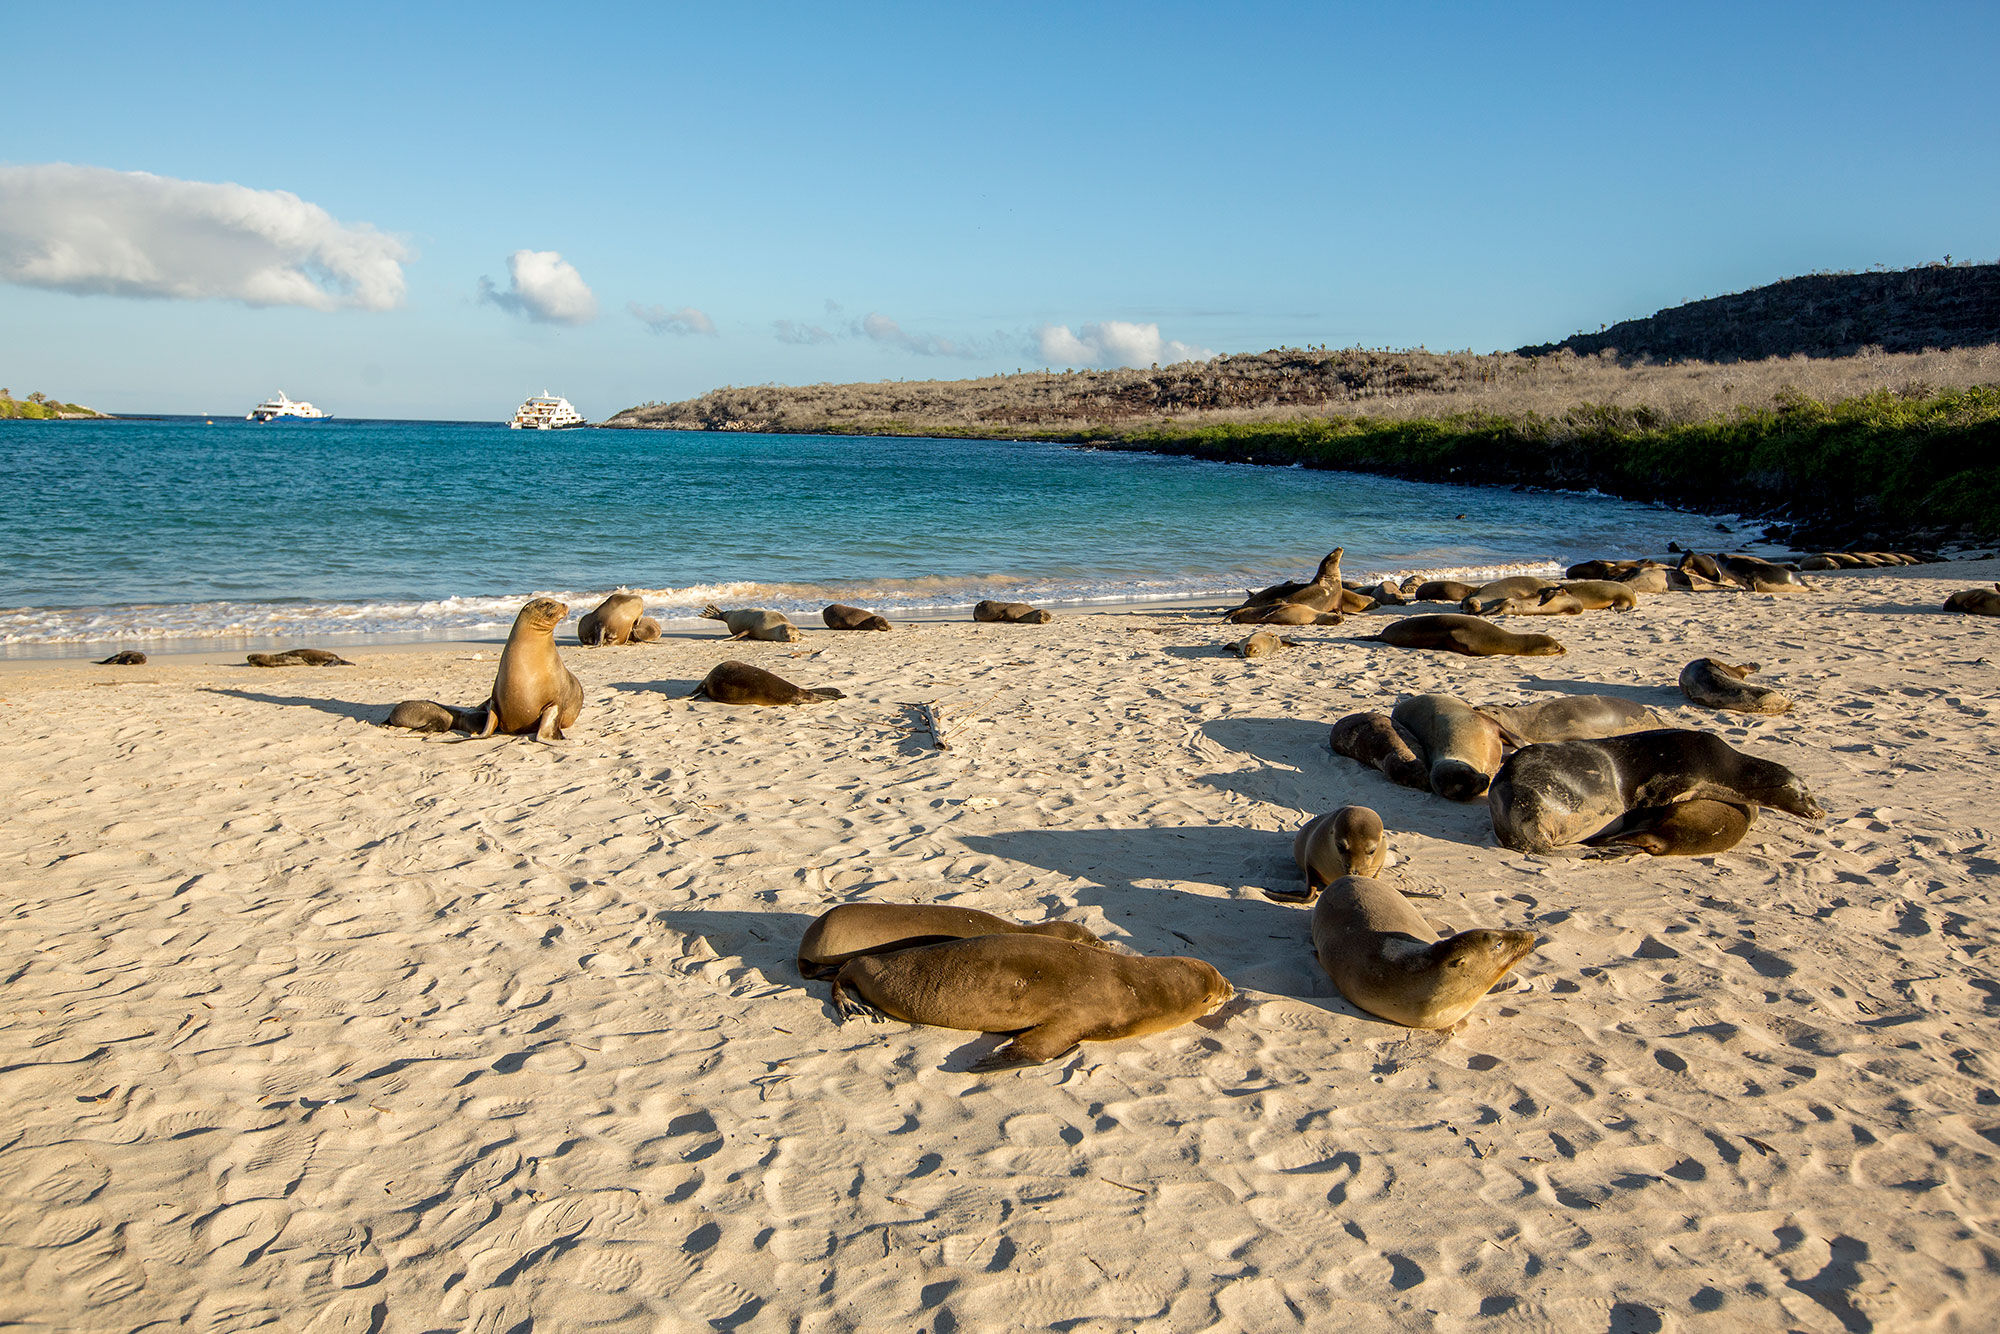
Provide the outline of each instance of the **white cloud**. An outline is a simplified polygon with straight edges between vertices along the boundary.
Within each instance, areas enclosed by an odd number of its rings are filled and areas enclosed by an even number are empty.
[[[670,310],[661,305],[643,306],[635,301],[628,303],[628,311],[657,334],[673,333],[682,335],[697,334],[715,336],[716,330],[713,321],[707,314],[691,306]]]
[[[835,340],[837,335],[820,326],[796,323],[790,320],[781,319],[773,322],[774,336],[782,343],[797,345],[810,345],[827,343]]]
[[[0,167],[0,281],[77,293],[159,298],[232,300],[253,306],[292,305],[327,311],[345,306],[379,311],[399,305],[406,289],[402,265],[411,255],[404,243],[365,224],[344,224],[290,192],[59,163]]]
[[[932,335],[914,335],[902,329],[896,321],[880,314],[872,312],[854,325],[857,332],[876,342],[899,348],[916,355],[961,357],[973,355],[967,348],[950,340]]]
[[[1076,334],[1065,325],[1045,325],[1036,332],[1035,350],[1045,364],[1102,367],[1140,367],[1210,359],[1216,355],[1212,350],[1162,338],[1158,325],[1117,321],[1084,324]]]
[[[577,270],[554,251],[535,251],[523,249],[509,255],[510,290],[500,293],[488,277],[479,279],[479,299],[538,322],[577,325],[597,318],[598,301]]]

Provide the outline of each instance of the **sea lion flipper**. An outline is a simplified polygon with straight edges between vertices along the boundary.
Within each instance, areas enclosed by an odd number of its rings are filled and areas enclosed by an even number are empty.
[[[490,699],[484,707],[484,720],[480,729],[475,735],[481,738],[487,738],[493,736],[498,730],[500,718],[498,709]]]
[[[986,1072],[1042,1064],[1055,1060],[1076,1049],[1081,1040],[1073,1021],[1068,1023],[1045,1023],[1022,1032],[969,1067],[973,1071]]]
[[[547,744],[565,739],[559,724],[560,703],[551,701],[542,711],[534,734],[537,740]]]
[[[805,692],[818,701],[827,701],[846,698],[844,692],[828,687],[822,687]]]

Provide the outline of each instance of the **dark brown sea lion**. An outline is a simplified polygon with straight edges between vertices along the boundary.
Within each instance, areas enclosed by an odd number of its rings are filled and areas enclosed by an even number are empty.
[[[1045,624],[1055,619],[1051,612],[1024,603],[983,600],[973,608],[973,619],[978,622],[999,623]]]
[[[1504,749],[1500,726],[1452,696],[1426,693],[1398,702],[1390,716],[1418,743],[1418,752],[1429,765],[1430,790],[1453,801],[1470,802],[1482,798],[1502,764]]]
[[[577,629],[578,640],[583,646],[618,645],[631,642],[634,630],[644,616],[644,599],[638,595],[620,592],[608,595],[596,608],[579,619]]]
[[[95,665],[143,665],[148,661],[146,653],[130,650],[115,653],[103,660],[96,660]]]
[[[1314,576],[1309,582],[1285,581],[1248,594],[1246,601],[1231,611],[1236,611],[1283,602],[1298,602],[1318,610],[1331,610],[1333,600],[1341,589],[1340,566],[1345,548],[1336,547],[1322,559]]]
[[[854,606],[836,603],[827,605],[822,611],[822,619],[828,628],[836,630],[859,631],[892,631],[892,625],[885,617]]]
[[[452,732],[478,733],[484,725],[487,714],[485,707],[467,710],[428,700],[410,700],[397,703],[382,725],[426,732]]]
[[[1477,711],[1498,724],[1506,740],[1515,746],[1569,740],[1598,738],[1662,728],[1669,724],[1645,705],[1616,696],[1598,695],[1562,696],[1528,706],[1478,706]]]
[[[1293,856],[1306,884],[1303,893],[1269,891],[1274,898],[1311,900],[1323,887],[1344,875],[1373,877],[1381,871],[1388,852],[1385,828],[1378,813],[1367,807],[1349,805],[1311,818],[1293,837]]]
[[[844,1018],[875,1012],[907,1022],[983,1032],[1014,1034],[1013,1039],[972,1068],[982,1070],[1055,1060],[1085,1041],[1105,1041],[1162,1032],[1213,1012],[1234,995],[1233,988],[1214,967],[1198,959],[1134,957],[1042,936],[1010,933],[977,937],[852,959],[840,968],[833,982],[833,1003]]]
[[[1761,669],[1757,663],[1733,664],[1712,658],[1703,658],[1689,663],[1679,674],[1678,683],[1681,690],[1694,703],[1721,710],[1770,715],[1788,713],[1794,708],[1794,701],[1775,689],[1749,683],[1746,678]]]
[[[1675,586],[1672,577],[1673,572],[1666,567],[1650,562],[1644,562],[1641,566],[1618,577],[1616,581],[1623,584],[1636,594],[1658,595],[1671,591]]]
[[[1395,888],[1371,878],[1344,876],[1332,882],[1320,895],[1312,918],[1312,941],[1320,963],[1342,995],[1359,1008],[1397,1024],[1420,1029],[1448,1028],[1460,1019],[1538,944],[1532,931],[1474,929],[1441,940],[1425,918]]]
[[[1416,740],[1387,714],[1365,712],[1348,715],[1333,725],[1330,738],[1331,748],[1337,753],[1377,769],[1397,784],[1423,792],[1429,792],[1429,766],[1419,755]]]
[[[1630,559],[1595,559],[1569,566],[1564,574],[1567,580],[1619,580],[1645,566],[1655,564],[1654,562]]]
[[[1482,584],[1460,602],[1462,610],[1469,614],[1485,614],[1487,609],[1514,598],[1538,597],[1542,591],[1555,586],[1551,581],[1535,576],[1509,576]]]
[[[1684,571],[1712,580],[1759,592],[1781,592],[1806,591],[1806,586],[1793,570],[1755,557],[1736,555],[1688,552],[1683,555],[1678,567]]]
[[[1477,591],[1477,586],[1460,580],[1432,580],[1421,583],[1410,597],[1410,601],[1461,603]]]
[[[1717,736],[1693,730],[1662,729],[1609,738],[1531,745],[1515,752],[1495,777],[1488,798],[1496,836],[1502,845],[1522,852],[1575,854],[1592,836],[1605,832],[1633,808],[1667,805],[1697,799],[1770,807],[1813,821],[1825,816],[1801,778],[1785,766],[1738,752]]]
[[[797,686],[770,672],[746,663],[730,660],[719,664],[710,670],[688,698],[704,697],[717,702],[736,705],[797,705],[846,698],[842,691],[830,688],[807,689]]]
[[[562,729],[572,724],[581,712],[582,688],[577,678],[563,663],[554,643],[554,631],[568,613],[568,605],[551,598],[537,598],[527,603],[518,614],[498,663],[493,689],[484,707],[486,717],[478,735],[531,733],[543,743],[565,739]]]
[[[832,978],[849,959],[976,936],[1015,933],[1039,935],[1087,946],[1103,947],[1098,937],[1079,924],[1058,920],[1026,925],[974,909],[950,906],[876,903],[846,903],[821,915],[806,929],[796,959],[802,976],[814,979]]]
[[[1378,634],[1362,637],[1363,641],[1379,641],[1401,648],[1441,650],[1471,656],[1520,655],[1531,656],[1556,656],[1566,652],[1564,646],[1550,636],[1538,634],[1518,634],[1507,631],[1477,616],[1448,613],[1436,613],[1404,618],[1391,624]]]
[[[797,642],[801,636],[798,628],[782,613],[758,609],[739,609],[724,611],[712,603],[705,605],[699,613],[701,618],[721,620],[731,632],[729,638],[733,640],[748,639],[773,642]]]
[[[1662,806],[1645,806],[1628,811],[1608,829],[1583,841],[1590,848],[1614,851],[1629,849],[1655,856],[1686,856],[1707,855],[1727,851],[1741,841],[1754,821],[1754,806],[1704,799],[1695,799]]]
[[[276,668],[298,666],[350,666],[354,664],[329,651],[309,648],[300,648],[272,654],[254,653],[247,656],[247,664],[263,668]]]
[[[2000,616],[2000,584],[1996,584],[1994,590],[1978,589],[1961,590],[1950,595],[1943,605],[1943,611],[1989,617]]]

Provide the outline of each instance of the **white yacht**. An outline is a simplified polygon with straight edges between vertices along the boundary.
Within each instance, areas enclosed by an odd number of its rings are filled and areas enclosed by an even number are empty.
[[[509,423],[510,429],[525,429],[546,430],[581,427],[587,424],[585,418],[563,397],[550,395],[545,391],[542,395],[530,398],[523,403]]]
[[[250,413],[246,414],[246,419],[262,423],[282,418],[323,419],[330,415],[307,402],[290,400],[281,389],[275,395],[256,406]]]

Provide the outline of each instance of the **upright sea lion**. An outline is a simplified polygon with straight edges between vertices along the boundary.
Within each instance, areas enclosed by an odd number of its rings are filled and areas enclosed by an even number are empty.
[[[736,705],[797,705],[846,698],[842,691],[830,688],[805,689],[763,669],[737,660],[723,661],[710,670],[688,698],[704,697],[717,702]]]
[[[484,707],[486,717],[478,735],[533,733],[538,740],[548,742],[564,740],[563,728],[572,724],[580,713],[582,701],[581,683],[562,661],[554,643],[553,632],[568,613],[569,606],[553,598],[535,598],[520,610],[501,655],[491,695]]]
[[[1298,602],[1318,610],[1329,610],[1333,598],[1342,587],[1340,579],[1340,566],[1345,548],[1335,547],[1320,563],[1311,581],[1285,581],[1248,594],[1246,601],[1231,611],[1235,611],[1282,602]]]
[[[806,929],[796,957],[800,974],[811,979],[832,978],[849,959],[957,939],[1008,933],[1032,934],[1102,948],[1101,939],[1078,923],[1057,920],[1027,925],[974,909],[950,906],[877,903],[847,903],[823,913]]]
[[[1515,634],[1476,616],[1447,613],[1437,613],[1404,618],[1391,624],[1375,635],[1361,637],[1362,641],[1379,641],[1401,648],[1432,649],[1472,656],[1518,655],[1533,656],[1556,656],[1566,652],[1564,646],[1550,636],[1538,634]]]
[[[1407,698],[1396,705],[1390,717],[1418,742],[1418,752],[1428,762],[1431,791],[1452,801],[1471,802],[1484,797],[1494,774],[1500,769],[1504,752],[1500,726],[1450,695],[1428,694]]]
[[[470,734],[478,732],[484,725],[487,713],[484,707],[467,710],[428,700],[408,700],[396,704],[382,725],[426,732],[458,731]]]
[[[1014,1038],[972,1068],[982,1070],[1055,1060],[1085,1041],[1104,1041],[1165,1031],[1215,1011],[1235,993],[1216,968],[1198,959],[1134,957],[1042,936],[1009,933],[976,937],[851,959],[840,968],[833,982],[833,1003],[843,1017],[868,1014],[871,1009],[906,1022],[985,1032],[1012,1033]]]
[[[1410,597],[1410,601],[1461,603],[1477,591],[1477,586],[1460,580],[1432,580],[1421,583]]]
[[[1312,941],[1320,963],[1342,995],[1359,1008],[1397,1024],[1420,1029],[1448,1028],[1460,1019],[1538,944],[1532,931],[1474,929],[1441,940],[1425,918],[1393,887],[1368,877],[1345,876],[1333,881],[1320,896],[1312,918]]]
[[[973,608],[973,619],[978,622],[1000,623],[1046,624],[1054,619],[1052,613],[1025,603],[982,600]]]
[[[782,613],[758,609],[739,609],[724,611],[712,603],[704,606],[699,614],[703,618],[721,620],[730,631],[730,639],[749,639],[773,642],[795,642],[801,637],[798,628]]]
[[[822,618],[828,628],[836,630],[871,631],[892,631],[892,625],[885,617],[850,605],[836,603],[827,605],[822,611]]]
[[[620,592],[608,595],[596,608],[579,619],[577,631],[579,641],[583,646],[618,645],[631,642],[633,631],[644,615],[644,599],[638,595]]]
[[[1588,848],[1617,851],[1628,848],[1654,856],[1677,855],[1686,856],[1707,855],[1726,851],[1740,842],[1754,821],[1754,806],[1699,798],[1661,806],[1645,806],[1628,811],[1604,831],[1582,841]]]
[[[1306,884],[1303,893],[1267,891],[1277,898],[1311,900],[1323,887],[1344,875],[1375,877],[1383,867],[1388,850],[1385,830],[1379,814],[1370,808],[1350,805],[1311,818],[1293,837],[1293,856]]]
[[[1772,715],[1790,712],[1795,705],[1791,699],[1777,690],[1747,682],[1746,678],[1760,670],[1759,664],[1751,663],[1736,665],[1712,658],[1704,658],[1688,663],[1680,673],[1678,683],[1681,690],[1692,702],[1713,708],[1739,712]]]
[[[1375,768],[1399,785],[1423,792],[1429,792],[1429,766],[1419,754],[1417,741],[1388,715],[1372,711],[1345,716],[1331,728],[1330,745],[1334,752]]]
[[[96,660],[95,665],[143,665],[148,661],[146,653],[133,650],[128,650],[115,653],[103,660]]]
[[[1506,740],[1516,746],[1567,740],[1599,738],[1666,727],[1668,723],[1647,706],[1618,696],[1596,695],[1563,696],[1527,706],[1477,706],[1477,711],[1498,724]]]
[[[1338,610],[1319,611],[1302,604],[1290,603],[1277,603],[1245,608],[1229,613],[1225,619],[1231,623],[1293,626],[1312,625],[1338,625],[1344,621],[1344,613]]]
[[[1995,584],[1995,590],[1975,589],[1960,590],[1951,594],[1943,605],[1943,611],[1990,617],[2000,616],[2000,584]]]
[[[1636,807],[1663,806],[1695,799],[1766,806],[1816,821],[1824,815],[1801,778],[1785,766],[1738,752],[1717,736],[1693,730],[1661,729],[1608,738],[1530,745],[1513,754],[1490,785],[1489,804],[1496,835],[1502,846],[1531,853],[1572,853]]]
[[[247,655],[247,664],[263,668],[276,668],[298,666],[351,666],[355,664],[330,651],[308,648],[299,648],[276,653],[254,653]]]

